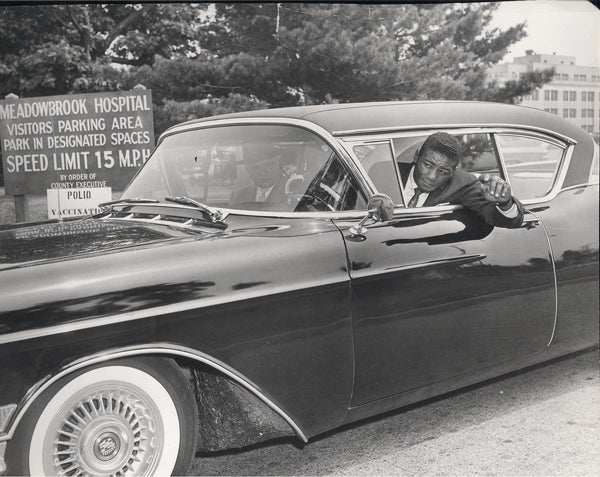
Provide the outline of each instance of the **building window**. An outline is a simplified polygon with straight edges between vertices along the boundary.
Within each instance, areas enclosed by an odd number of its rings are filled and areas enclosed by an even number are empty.
[[[576,91],[563,91],[563,101],[576,101]]]
[[[593,118],[593,109],[582,109],[581,112],[581,117],[584,118]]]
[[[594,132],[593,129],[593,125],[582,125],[582,127],[586,132],[590,133],[590,134]]]
[[[595,92],[591,91],[585,92],[586,91],[582,92],[582,101],[584,101],[593,102],[594,100]]]
[[[563,117],[568,118],[575,118],[576,116],[576,109],[574,108],[564,108],[563,111]]]
[[[548,112],[552,114],[558,115],[558,109],[556,108],[544,108],[544,111]]]
[[[556,90],[545,90],[544,93],[544,99],[547,101],[558,101],[558,91]]]
[[[539,90],[535,90],[534,92],[533,90],[532,96],[532,100],[536,101],[539,100]]]

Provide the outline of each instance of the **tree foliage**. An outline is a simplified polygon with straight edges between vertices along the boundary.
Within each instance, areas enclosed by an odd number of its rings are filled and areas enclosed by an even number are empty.
[[[250,3],[156,3],[66,4],[0,7],[0,83],[3,95],[15,93],[22,97],[129,89],[139,82],[152,90],[158,132],[177,121],[230,111],[313,103],[430,99],[458,99],[512,102],[551,80],[553,71],[533,72],[514,82],[501,86],[487,80],[486,73],[489,67],[502,59],[510,46],[525,36],[525,24],[518,24],[504,31],[489,28],[497,3],[340,4],[330,3]]]

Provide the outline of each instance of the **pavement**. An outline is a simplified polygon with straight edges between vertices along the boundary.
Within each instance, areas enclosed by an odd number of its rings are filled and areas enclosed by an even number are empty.
[[[294,439],[264,444],[247,449],[197,457],[188,471],[190,475],[348,475],[357,476],[390,475],[425,476],[600,476],[600,370],[598,349],[546,364],[416,406],[348,426],[313,439],[305,446]]]

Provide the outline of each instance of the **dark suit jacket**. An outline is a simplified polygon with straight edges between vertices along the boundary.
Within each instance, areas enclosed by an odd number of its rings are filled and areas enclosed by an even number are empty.
[[[495,204],[486,200],[482,192],[483,183],[481,184],[475,175],[460,169],[456,169],[448,182],[443,187],[430,192],[423,206],[431,206],[446,203],[462,205],[475,212],[485,220],[488,224],[499,227],[510,228],[516,228],[521,226],[523,219],[523,206],[513,195],[513,200],[517,204],[518,214],[516,218],[508,218],[500,212]],[[410,163],[398,163],[399,168],[403,183],[405,185],[414,164]]]
[[[240,188],[233,190],[230,199],[229,205],[232,205],[251,202],[255,202],[257,187],[253,184],[249,184]],[[286,202],[285,187],[285,178],[282,176],[276,183],[264,202],[275,203],[280,203],[284,204]]]

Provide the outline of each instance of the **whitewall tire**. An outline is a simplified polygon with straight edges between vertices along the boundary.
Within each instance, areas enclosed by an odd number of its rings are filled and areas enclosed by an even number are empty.
[[[118,475],[122,476],[145,475],[167,476],[185,473],[192,454],[195,440],[196,407],[187,381],[177,367],[171,361],[154,358],[113,362],[80,372],[76,375],[64,378],[53,385],[40,397],[28,412],[14,443],[9,443],[8,454],[9,470],[31,475]],[[14,453],[20,454],[11,465]]]

